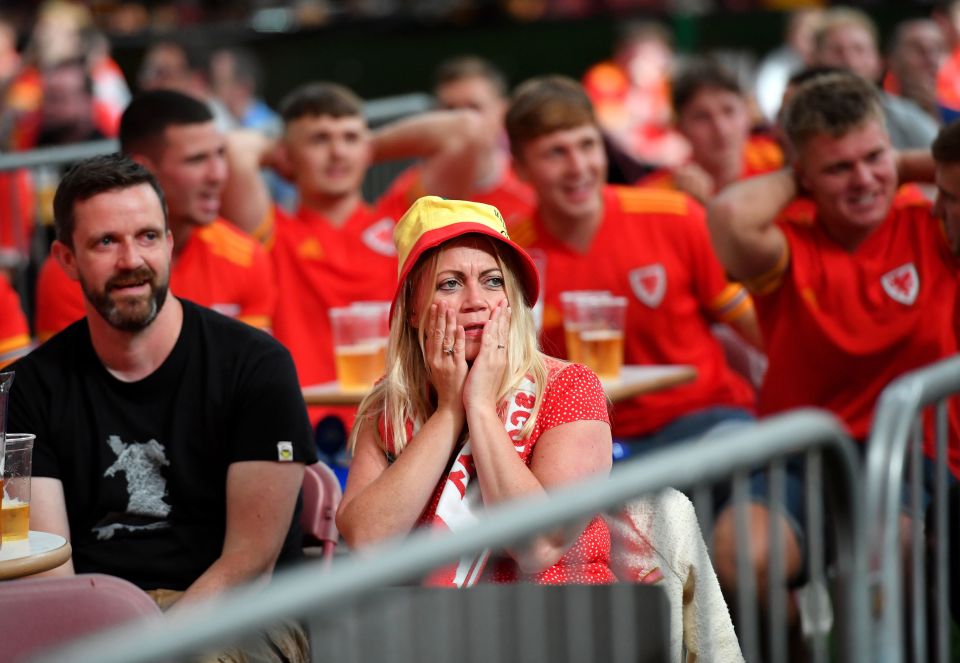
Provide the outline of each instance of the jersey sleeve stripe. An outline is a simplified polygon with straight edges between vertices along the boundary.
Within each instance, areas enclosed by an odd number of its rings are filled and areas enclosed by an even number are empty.
[[[766,272],[758,276],[743,282],[743,284],[752,294],[761,295],[766,295],[776,290],[781,284],[789,263],[790,253],[789,244],[784,244],[784,250],[774,266]]]

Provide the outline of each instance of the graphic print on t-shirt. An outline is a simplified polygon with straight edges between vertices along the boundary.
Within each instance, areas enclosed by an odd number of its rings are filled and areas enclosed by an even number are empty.
[[[125,512],[121,514],[110,514],[106,519],[114,522],[102,522],[93,528],[99,540],[110,540],[118,530],[135,531],[169,526],[165,519],[170,514],[171,506],[163,500],[167,495],[167,484],[159,468],[170,465],[164,445],[152,439],[145,443],[125,443],[118,435],[110,435],[106,443],[118,458],[104,473],[104,477],[112,477],[119,473],[125,475],[128,500]],[[121,518],[126,522],[115,522]]]

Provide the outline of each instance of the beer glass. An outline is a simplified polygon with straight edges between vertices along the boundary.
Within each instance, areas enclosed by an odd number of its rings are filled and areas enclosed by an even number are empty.
[[[14,372],[10,371],[0,373],[0,501],[4,493],[4,480],[5,442],[6,421],[7,407],[9,394],[14,378]],[[0,548],[2,548],[3,535],[4,531],[4,519],[0,516]]]
[[[30,491],[32,471],[32,451],[35,438],[35,434],[12,433],[5,435],[5,450],[3,468],[2,508],[0,508],[0,522],[2,522],[2,539],[7,542],[27,539],[29,530]]]
[[[384,374],[387,342],[389,330],[388,316],[390,306],[389,302],[357,302],[347,307],[331,308],[330,313],[333,335],[336,370],[341,389],[348,391],[366,391]]]
[[[561,293],[564,321],[565,337],[568,358],[572,361],[583,364],[590,368],[602,379],[618,379],[623,362],[624,350],[624,327],[627,301],[625,297],[615,296],[606,291],[570,291]]]

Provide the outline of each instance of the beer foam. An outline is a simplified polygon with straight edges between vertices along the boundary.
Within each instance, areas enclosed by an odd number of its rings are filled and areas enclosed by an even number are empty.
[[[336,346],[335,350],[336,354],[343,355],[368,355],[375,354],[385,348],[387,344],[387,339],[378,339],[350,345],[342,345]]]
[[[623,338],[623,332],[619,330],[607,329],[600,329],[598,330],[584,330],[580,332],[580,340],[587,342],[593,342],[619,340]]]

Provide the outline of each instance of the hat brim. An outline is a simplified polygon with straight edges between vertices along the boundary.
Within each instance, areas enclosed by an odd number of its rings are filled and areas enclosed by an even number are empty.
[[[470,235],[482,235],[493,239],[510,248],[517,258],[515,262],[519,269],[517,276],[520,281],[526,303],[531,308],[539,298],[540,280],[536,264],[526,251],[507,237],[484,224],[471,222],[462,222],[456,224],[435,229],[422,234],[409,252],[398,280],[390,311],[390,320],[392,321],[398,298],[402,295],[403,286],[420,257],[427,251],[449,241]]]

